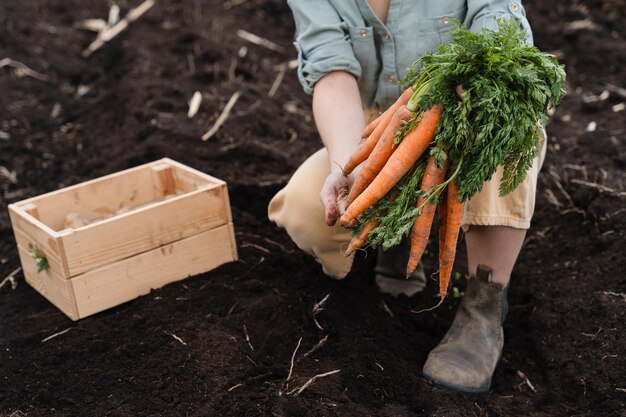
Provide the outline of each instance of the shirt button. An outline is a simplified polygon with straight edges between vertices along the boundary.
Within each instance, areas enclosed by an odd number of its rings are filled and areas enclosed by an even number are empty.
[[[391,36],[387,33],[386,32],[383,36],[383,38],[385,41],[389,41],[391,38]]]
[[[388,81],[391,83],[395,83],[397,80],[397,78],[393,75],[389,75],[388,77]]]
[[[450,20],[450,17],[446,16],[444,18],[443,16],[442,23],[445,25],[449,24]]]
[[[368,32],[364,30],[360,32],[360,36],[363,37],[363,38],[368,36]]]
[[[511,9],[514,13],[515,12],[519,11],[519,5],[516,3],[512,3],[511,5]]]

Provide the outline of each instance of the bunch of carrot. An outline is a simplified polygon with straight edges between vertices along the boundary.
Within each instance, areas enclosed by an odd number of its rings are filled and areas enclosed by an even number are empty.
[[[397,132],[412,119],[416,118],[416,112],[409,109],[409,99],[418,97],[410,86],[391,107],[366,127],[363,133],[365,140],[343,168],[344,174],[349,175],[360,163],[365,163],[351,189],[348,199],[349,206],[340,221],[343,226],[350,226],[357,217],[381,199],[404,177],[430,146],[435,136],[443,109],[442,105],[436,105],[421,113],[417,125],[408,131],[398,146],[394,146]],[[445,297],[452,270],[463,205],[459,199],[456,187],[452,180],[444,181],[449,165],[447,160],[439,167],[434,156],[429,156],[423,176],[417,206],[420,212],[411,231],[411,251],[406,273],[408,277],[414,272],[426,248],[435,212],[437,201],[447,185],[447,196],[439,206],[440,236],[440,296]],[[362,247],[367,241],[367,235],[380,225],[379,219],[372,217],[360,230],[349,244],[346,255]]]
[[[354,237],[348,246],[347,255],[366,245],[388,247],[398,244],[403,237],[410,235],[411,249],[406,271],[408,277],[413,273],[425,250],[437,209],[439,224],[439,292],[442,302],[446,295],[453,267],[464,202],[477,192],[501,165],[505,169],[500,185],[501,196],[509,193],[522,182],[540,147],[542,125],[547,121],[547,109],[558,104],[563,96],[564,70],[554,57],[524,43],[525,36],[514,19],[498,23],[499,29],[495,31],[485,29],[479,34],[471,32],[457,23],[451,33],[454,40],[420,59],[405,78],[405,90],[395,103],[364,129],[362,144],[343,168],[345,175],[349,175],[361,164],[361,169],[348,196],[348,206],[340,221],[343,226],[354,228]]]

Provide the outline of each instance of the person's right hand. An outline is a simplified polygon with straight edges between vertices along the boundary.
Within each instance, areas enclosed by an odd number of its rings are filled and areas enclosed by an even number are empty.
[[[329,226],[333,226],[341,215],[345,212],[347,205],[347,197],[356,177],[354,171],[350,176],[346,176],[339,172],[331,172],[326,179],[322,187],[320,194],[320,199],[324,207],[325,213],[325,223]]]

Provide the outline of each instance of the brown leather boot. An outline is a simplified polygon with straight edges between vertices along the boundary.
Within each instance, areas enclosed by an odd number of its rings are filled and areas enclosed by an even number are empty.
[[[489,392],[492,376],[502,352],[504,335],[502,325],[507,310],[506,291],[501,285],[491,282],[491,269],[479,264],[476,278],[469,278],[464,297],[460,304],[451,327],[438,346],[431,351],[423,368],[423,375],[437,385],[450,390],[463,393],[480,394]]]
[[[391,295],[395,297],[402,295],[410,297],[422,291],[426,285],[426,276],[421,262],[412,275],[407,280],[406,275],[406,265],[409,257],[410,247],[410,243],[406,238],[400,244],[385,251],[381,249],[378,250],[377,262],[374,270],[375,274],[375,281],[380,291]]]

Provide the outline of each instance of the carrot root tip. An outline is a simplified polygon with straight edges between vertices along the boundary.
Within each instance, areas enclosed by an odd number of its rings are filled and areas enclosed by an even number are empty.
[[[447,294],[440,294],[440,300],[437,304],[432,307],[419,310],[416,311],[416,310],[411,309],[410,311],[413,313],[418,314],[422,314],[420,313],[431,311],[439,307],[443,303],[445,299]]]

